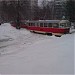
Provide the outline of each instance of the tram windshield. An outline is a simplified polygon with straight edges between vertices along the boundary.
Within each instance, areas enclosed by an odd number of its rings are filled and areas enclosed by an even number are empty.
[[[70,24],[68,23],[60,23],[60,28],[65,28],[70,27]]]
[[[60,28],[64,28],[66,25],[66,23],[60,23]]]
[[[59,27],[61,28],[65,28],[70,27],[70,22],[67,20],[62,20],[61,22],[60,20]]]
[[[58,23],[54,23],[53,26],[53,28],[59,28],[59,24]]]

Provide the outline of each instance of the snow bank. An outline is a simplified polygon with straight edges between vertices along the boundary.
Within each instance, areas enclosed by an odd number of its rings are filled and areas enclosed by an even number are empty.
[[[62,37],[58,38],[58,37],[42,35],[38,34],[31,33],[27,30],[25,29],[17,30],[13,27],[9,25],[11,24],[4,24],[0,26],[0,73],[3,74],[55,74],[56,75],[61,74],[59,75],[64,74],[68,74],[66,75],[70,74],[73,75],[74,71],[74,37],[75,33],[64,35]]]

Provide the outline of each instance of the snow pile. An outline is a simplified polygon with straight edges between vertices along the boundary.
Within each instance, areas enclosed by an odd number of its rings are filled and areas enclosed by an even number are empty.
[[[1,44],[0,45],[0,55],[3,56],[1,55],[6,55],[18,52],[21,50],[22,51],[21,47],[22,48],[25,47],[25,48],[32,44],[33,43],[37,42],[37,41],[46,39],[47,38],[51,38],[43,35],[41,35],[32,33],[25,29],[18,30],[10,25],[11,24],[5,23],[4,25],[3,23],[0,27],[0,36],[1,34],[0,40]],[[13,49],[13,50],[12,51],[12,49]]]
[[[37,34],[31,33],[27,30],[25,29],[17,30],[9,24],[6,23],[6,24],[1,25],[0,28],[0,73],[3,74],[69,74],[73,75],[74,71],[74,37],[75,33],[63,35],[62,37],[49,36]]]
[[[17,44],[15,43],[19,40],[17,40],[19,37],[21,32],[22,34],[23,30],[22,32],[20,31],[19,33],[19,30],[17,30],[9,24],[7,23],[4,24],[3,23],[0,27],[0,47],[1,49],[7,47],[7,46],[11,46],[13,44]],[[2,51],[7,51],[5,50],[1,51],[3,50],[0,50],[0,51],[4,52]],[[26,31],[26,33],[27,33],[27,32]]]

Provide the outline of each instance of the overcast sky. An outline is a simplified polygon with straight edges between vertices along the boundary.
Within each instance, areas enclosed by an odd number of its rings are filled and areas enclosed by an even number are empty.
[[[39,0],[37,1],[41,1],[43,0]],[[52,0],[47,0],[50,1]]]
[[[39,3],[43,1],[44,0],[38,0]],[[50,1],[52,0],[47,0]]]
[[[39,6],[43,0],[38,0]],[[47,0],[50,1],[52,0]]]

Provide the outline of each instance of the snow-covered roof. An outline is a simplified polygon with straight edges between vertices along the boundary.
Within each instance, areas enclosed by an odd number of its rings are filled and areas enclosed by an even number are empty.
[[[58,23],[69,23],[71,21],[67,20],[62,20]]]

